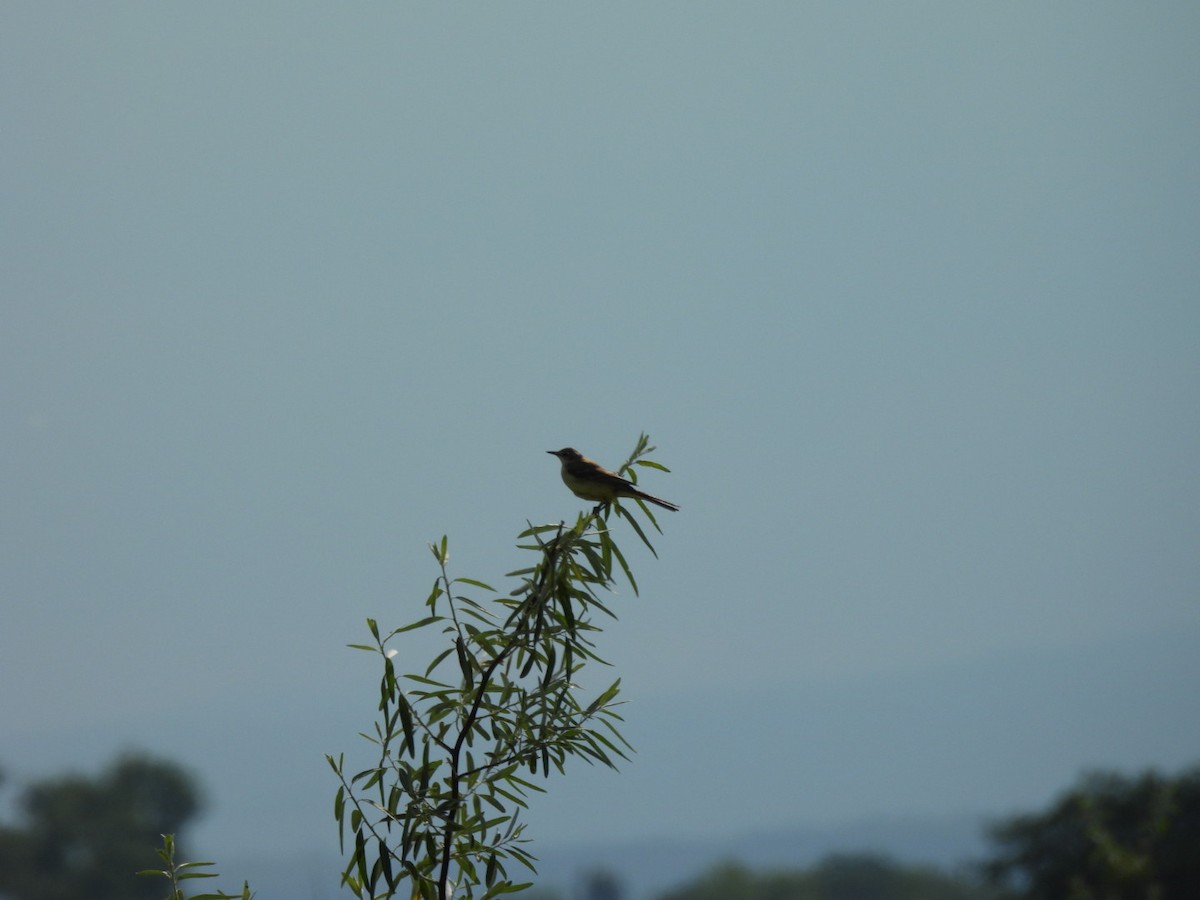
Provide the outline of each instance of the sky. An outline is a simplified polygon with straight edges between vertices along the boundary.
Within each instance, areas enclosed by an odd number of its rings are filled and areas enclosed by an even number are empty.
[[[1040,807],[1087,767],[1177,769],[1200,759],[1194,685],[1200,677],[1200,302],[1200,9],[1194,3],[924,4],[168,4],[12,5],[0,38],[0,432],[0,764],[13,787],[72,769],[95,772],[122,749],[179,759],[203,782],[208,808],[194,835],[207,856],[336,848],[326,753],[354,752],[373,717],[378,668],[346,644],[365,641],[368,616],[394,627],[415,619],[437,571],[426,544],[449,534],[453,574],[495,583],[525,562],[513,544],[526,523],[572,520],[580,508],[544,451],[568,445],[616,466],[646,430],[671,474],[647,470],[642,485],[683,508],[662,516],[657,560],[623,537],[642,592],[619,591],[600,651],[622,679],[627,738],[641,751],[618,774],[584,768],[552,783],[530,813],[531,835],[583,841],[638,834],[718,836],[774,823]],[[425,668],[419,641],[400,658]]]

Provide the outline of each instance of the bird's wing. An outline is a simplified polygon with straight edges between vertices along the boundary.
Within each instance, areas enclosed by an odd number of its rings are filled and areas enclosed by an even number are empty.
[[[632,482],[601,466],[591,461],[587,461],[576,464],[568,464],[569,472],[579,478],[589,478],[595,481],[604,483],[615,490],[621,490],[633,488]]]

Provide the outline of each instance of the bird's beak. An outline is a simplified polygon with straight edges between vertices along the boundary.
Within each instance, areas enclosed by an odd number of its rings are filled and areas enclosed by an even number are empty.
[[[557,451],[546,451],[548,454],[553,455],[557,455]]]

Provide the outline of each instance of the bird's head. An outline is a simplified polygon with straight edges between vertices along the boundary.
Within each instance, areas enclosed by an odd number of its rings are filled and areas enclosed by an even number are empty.
[[[560,450],[554,451],[545,451],[548,453],[555,456],[564,462],[572,460],[577,460],[582,458],[582,454],[574,448],[567,447]]]

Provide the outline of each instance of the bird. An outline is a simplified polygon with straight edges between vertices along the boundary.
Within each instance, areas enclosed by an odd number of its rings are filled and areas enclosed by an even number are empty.
[[[578,497],[604,505],[620,497],[630,497],[644,500],[671,511],[677,511],[681,508],[672,502],[650,495],[640,490],[629,480],[603,467],[595,461],[584,456],[575,448],[567,447],[556,451],[545,451],[561,460],[561,477],[566,486]]]

